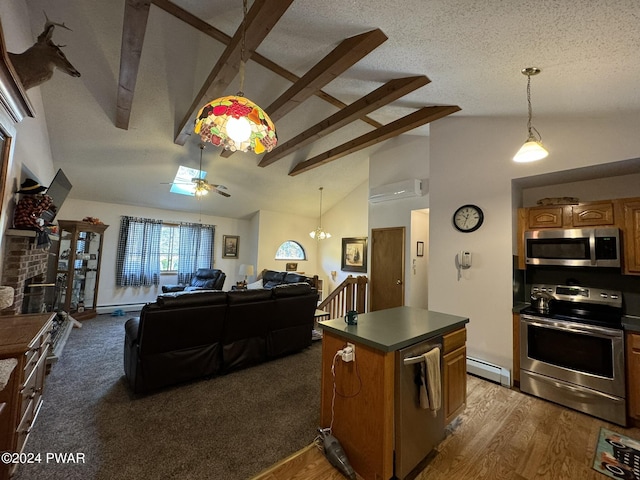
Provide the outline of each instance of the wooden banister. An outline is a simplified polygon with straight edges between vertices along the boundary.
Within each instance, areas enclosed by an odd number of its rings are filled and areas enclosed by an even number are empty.
[[[350,310],[355,310],[359,313],[365,313],[366,309],[367,288],[368,280],[366,276],[360,276],[354,277],[350,275],[331,292],[317,307],[319,310],[323,310],[329,313],[330,319],[342,317]]]

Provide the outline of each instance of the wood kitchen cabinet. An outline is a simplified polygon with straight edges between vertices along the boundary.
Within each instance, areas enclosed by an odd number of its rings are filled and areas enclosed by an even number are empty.
[[[622,273],[626,275],[640,275],[640,198],[623,198],[593,202],[582,202],[577,205],[558,205],[524,208],[518,209],[518,268],[522,270],[526,269],[524,246],[524,233],[528,230],[551,228],[615,227],[619,228],[621,232],[621,247],[623,251],[623,258]]]
[[[640,333],[627,332],[625,340],[626,344],[627,383],[628,388],[627,395],[627,410],[629,418],[634,422],[636,426],[640,426]]]
[[[625,220],[623,233],[624,259],[624,269],[626,273],[640,274],[640,199],[636,199],[623,202],[623,207]]]
[[[588,226],[609,226],[614,225],[614,206],[612,202],[601,203],[580,205],[575,205],[571,206],[571,227],[578,228]]]
[[[466,403],[467,384],[466,383],[466,327],[443,336],[443,394],[444,424],[447,425],[464,410]]]
[[[541,228],[563,228],[563,206],[549,206],[547,207],[534,207],[527,209],[527,220],[528,218],[527,226],[529,229],[534,228],[538,229]]]
[[[0,392],[0,405],[5,405],[0,410],[0,452],[21,453],[24,448],[42,404],[46,372],[46,358],[49,351],[53,324],[56,313],[46,313],[0,317],[0,360],[8,360],[15,359],[16,364],[5,387]],[[0,463],[0,480],[6,480],[13,472],[15,466]]]

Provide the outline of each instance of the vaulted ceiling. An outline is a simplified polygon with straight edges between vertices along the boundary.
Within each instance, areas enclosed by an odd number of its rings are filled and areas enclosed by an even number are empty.
[[[640,110],[640,96],[637,90],[640,5],[632,0],[553,2],[539,1],[505,2],[497,0],[409,0],[396,7],[380,0],[361,2],[318,0],[250,0],[245,42],[251,57],[246,66],[245,94],[268,111],[276,123],[280,145],[271,153],[259,156],[249,153],[224,154],[212,146],[205,150],[203,163],[209,181],[226,185],[232,195],[228,200],[218,195],[201,201],[169,193],[163,182],[171,181],[179,165],[198,166],[199,138],[191,133],[195,113],[207,100],[238,91],[239,33],[242,16],[242,0],[150,0],[27,0],[34,38],[43,30],[43,9],[52,20],[66,23],[73,31],[56,30],[54,38],[83,77],[74,79],[59,72],[41,88],[55,164],[71,177],[73,197],[227,216],[242,218],[261,208],[311,216],[317,216],[317,188],[324,185],[324,206],[329,208],[368,178],[368,156],[380,143],[400,133],[428,135],[428,123],[449,115],[485,116],[508,115],[526,124],[525,78],[518,72],[525,66],[539,66],[544,72],[532,81],[535,116],[609,115],[619,111]],[[523,140],[514,138],[514,149]]]

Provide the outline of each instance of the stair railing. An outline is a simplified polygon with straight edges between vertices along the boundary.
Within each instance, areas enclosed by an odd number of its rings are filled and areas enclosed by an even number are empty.
[[[317,307],[319,310],[323,310],[329,313],[331,319],[344,317],[347,311],[355,310],[359,313],[365,313],[367,301],[367,290],[368,280],[366,276],[360,276],[354,277],[350,275],[331,292]]]

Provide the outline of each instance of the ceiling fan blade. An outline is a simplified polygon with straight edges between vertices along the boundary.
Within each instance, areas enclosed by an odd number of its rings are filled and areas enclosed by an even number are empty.
[[[215,192],[221,195],[226,197],[230,197],[231,195],[228,193],[215,189],[214,190]]]
[[[212,187],[224,190],[227,190],[227,187],[223,185],[213,184],[211,184]]]

